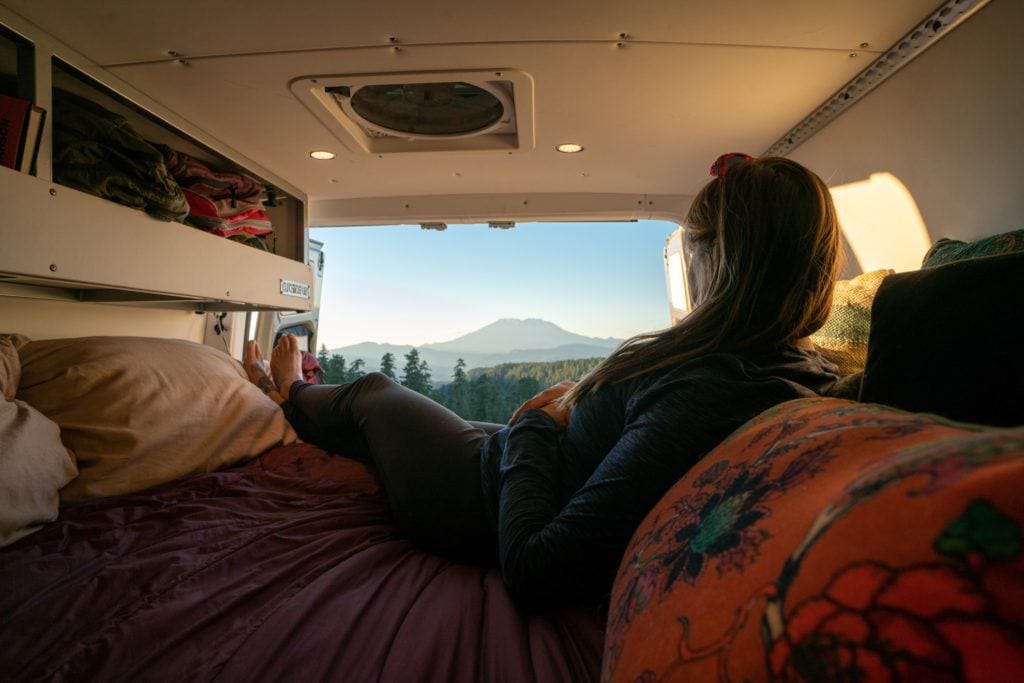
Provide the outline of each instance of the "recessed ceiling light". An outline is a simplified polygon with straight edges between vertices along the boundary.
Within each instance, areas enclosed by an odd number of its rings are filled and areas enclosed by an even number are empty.
[[[564,143],[556,146],[557,151],[565,153],[577,153],[583,151],[583,146],[579,144],[573,143]]]
[[[319,160],[329,160],[335,158],[335,153],[329,151],[323,150],[314,150],[308,154],[313,158]]]

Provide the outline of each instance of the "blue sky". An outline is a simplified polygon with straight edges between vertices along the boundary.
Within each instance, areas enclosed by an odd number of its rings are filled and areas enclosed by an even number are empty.
[[[324,243],[325,278],[320,317],[320,341],[331,349],[365,341],[412,345],[449,340],[502,318],[543,318],[577,334],[622,338],[669,325],[662,255],[666,239],[676,227],[669,222],[641,221],[634,223],[524,223],[506,231],[478,225],[450,225],[445,232],[429,231],[413,226],[322,228],[311,230],[311,237]]]

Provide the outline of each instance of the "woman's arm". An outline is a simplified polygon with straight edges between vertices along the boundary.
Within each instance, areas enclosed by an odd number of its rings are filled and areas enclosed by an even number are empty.
[[[687,449],[685,444],[677,444],[672,429],[630,426],[583,487],[562,507],[559,501],[559,429],[551,418],[537,409],[525,412],[510,433],[500,468],[498,520],[499,548],[503,576],[512,593],[524,604],[540,608],[606,593],[611,586],[618,564],[636,527],[661,496],[693,462],[677,462],[676,448]]]
[[[644,404],[631,409],[621,436],[583,486],[562,506],[559,500],[559,429],[545,413],[536,410],[526,411],[511,431],[501,460],[498,509],[499,550],[504,579],[515,596],[529,605],[545,607],[608,592],[623,555],[636,528],[667,490],[710,450],[744,422],[770,406],[795,397],[793,389],[784,382],[741,378],[715,370],[697,373],[639,401]]]

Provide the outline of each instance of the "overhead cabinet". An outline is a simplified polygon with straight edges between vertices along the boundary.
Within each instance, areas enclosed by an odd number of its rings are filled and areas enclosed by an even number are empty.
[[[0,229],[0,293],[33,296],[72,297],[88,301],[181,303],[213,310],[244,310],[251,309],[308,310],[312,304],[312,271],[306,263],[254,249],[178,223],[159,221],[139,211],[75,190],[5,168],[0,168],[0,206],[4,207]],[[56,288],[54,292],[34,291],[25,287]]]
[[[48,110],[37,176],[0,166],[0,296],[72,300],[214,311],[247,310],[309,311],[313,306],[314,275],[306,257],[308,243],[304,194],[264,173],[251,173],[247,166],[190,131],[188,122],[177,120],[170,124],[136,103],[138,93],[131,99],[96,79],[95,67],[86,74],[69,61],[33,44],[32,33],[21,36],[4,29],[0,37],[15,47],[0,52],[0,90],[33,101]],[[214,167],[257,177],[269,200],[254,207],[262,218],[273,224],[274,235],[266,241],[266,251],[177,222],[158,220],[139,210],[52,181],[51,142],[55,119],[53,89],[59,87],[124,117],[145,140],[170,146]],[[49,47],[52,37],[37,36]]]

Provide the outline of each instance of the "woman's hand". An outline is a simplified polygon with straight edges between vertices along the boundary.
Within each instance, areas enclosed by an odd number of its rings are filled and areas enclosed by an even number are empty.
[[[550,415],[558,425],[564,427],[568,422],[571,412],[571,408],[563,408],[559,399],[578,383],[574,381],[563,381],[538,393],[517,409],[508,423],[513,425],[523,412],[530,409],[539,409]]]

